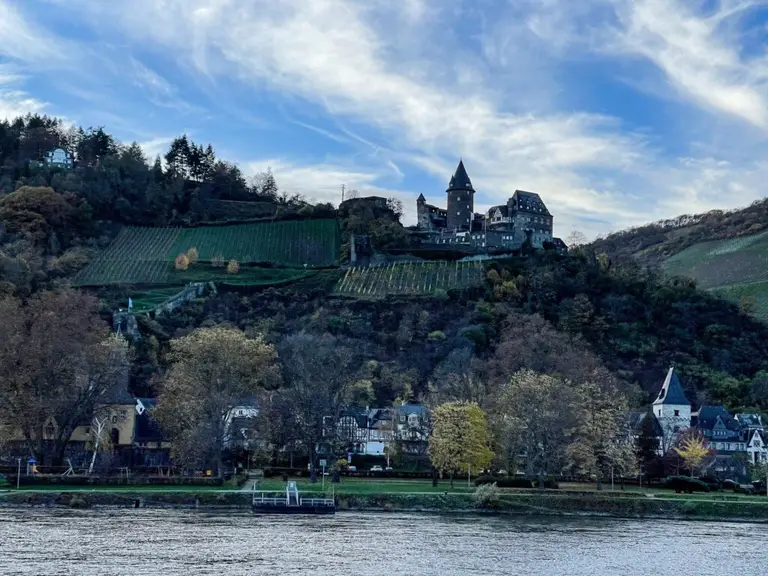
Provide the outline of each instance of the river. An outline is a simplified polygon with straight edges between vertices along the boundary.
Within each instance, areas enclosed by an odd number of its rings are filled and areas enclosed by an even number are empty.
[[[232,576],[261,574],[335,576],[462,575],[609,576],[650,574],[660,576],[687,574],[721,576],[729,573],[747,576],[767,574],[763,538],[766,527],[754,524],[572,518],[459,516],[415,514],[340,513],[333,517],[254,516],[249,513],[204,512],[181,510],[79,510],[31,509],[0,509],[0,575],[148,576],[205,575]]]

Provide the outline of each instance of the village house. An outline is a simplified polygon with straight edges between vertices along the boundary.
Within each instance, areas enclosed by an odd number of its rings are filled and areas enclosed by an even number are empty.
[[[652,406],[652,415],[657,422],[658,435],[660,442],[659,455],[666,455],[677,444],[684,433],[692,429],[698,431],[706,441],[707,445],[716,454],[709,470],[722,475],[745,476],[747,471],[747,465],[768,462],[768,448],[765,441],[765,429],[760,415],[747,413],[731,414],[723,405],[704,405],[694,412],[684,391],[679,378],[674,368],[670,368],[659,393]]]

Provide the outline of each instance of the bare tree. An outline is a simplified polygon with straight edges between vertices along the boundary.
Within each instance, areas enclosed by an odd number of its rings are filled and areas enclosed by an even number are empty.
[[[583,245],[589,243],[586,235],[579,231],[573,230],[569,236],[567,237],[565,242],[569,248],[576,248]]]
[[[291,418],[308,452],[313,479],[317,465],[317,444],[322,441],[336,447],[336,425],[342,412],[349,401],[353,385],[357,379],[355,372],[355,356],[351,348],[330,334],[314,335],[304,331],[287,337],[278,348],[285,387],[283,393],[291,412]]]
[[[527,370],[523,370],[513,375],[498,391],[493,403],[491,419],[497,441],[497,449],[501,460],[515,460],[519,455],[524,458],[527,477],[539,477],[542,481],[548,474],[559,474],[567,464],[566,449],[572,440],[574,427],[578,424],[576,408],[579,404],[579,395],[572,384],[568,381],[540,374]]]
[[[28,449],[39,461],[59,465],[62,461],[67,444],[76,426],[84,419],[90,418],[95,405],[112,387],[121,382],[129,363],[130,349],[123,338],[110,335],[109,326],[98,316],[98,300],[81,292],[65,290],[60,292],[44,292],[34,296],[25,303],[12,299],[0,300],[0,323],[4,331],[0,344],[0,419],[8,426],[21,432]]]
[[[425,401],[429,406],[434,407],[447,402],[456,401],[476,402],[481,407],[485,405],[487,390],[487,382],[481,374],[481,363],[470,346],[462,346],[452,350],[434,369],[430,378],[429,387],[429,398]]]
[[[113,413],[111,409],[105,409],[94,415],[90,428],[93,441],[93,451],[92,456],[88,470],[88,475],[92,475],[98,452],[108,450],[111,446],[111,438],[108,425],[110,423]]]

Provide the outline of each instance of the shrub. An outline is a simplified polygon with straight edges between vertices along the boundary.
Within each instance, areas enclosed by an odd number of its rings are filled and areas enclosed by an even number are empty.
[[[52,259],[50,263],[50,269],[62,275],[70,275],[86,266],[90,259],[87,250],[80,247],[75,247],[67,251],[60,256]]]
[[[676,493],[710,492],[711,490],[710,486],[705,482],[699,479],[681,476],[671,476],[665,479],[664,488],[674,489]]]
[[[439,301],[447,301],[449,298],[448,292],[446,290],[438,288],[434,290],[433,294],[433,298]]]
[[[479,485],[474,491],[473,498],[477,507],[482,508],[495,509],[499,507],[500,494],[496,482]]]
[[[446,336],[444,332],[439,330],[435,330],[435,331],[429,333],[428,336],[428,340],[432,342],[440,342],[446,340]]]
[[[188,258],[186,254],[179,254],[175,259],[175,270],[186,271],[188,268],[190,263]]]
[[[190,264],[195,264],[198,260],[199,256],[198,252],[196,248],[192,247],[186,252],[186,256]]]
[[[227,267],[227,273],[229,274],[233,274],[233,275],[238,273],[240,269],[240,265],[239,265],[238,261],[233,259],[228,262]]]
[[[543,488],[546,489],[559,489],[559,484],[555,479],[551,477],[545,478]],[[540,480],[536,480],[533,485],[537,488],[542,488]]]

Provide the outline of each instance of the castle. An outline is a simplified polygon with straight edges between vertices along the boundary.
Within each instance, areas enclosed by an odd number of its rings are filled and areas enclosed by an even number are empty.
[[[533,248],[544,248],[549,244],[556,248],[563,242],[553,236],[553,217],[538,194],[517,189],[505,204],[493,206],[484,214],[474,213],[474,197],[475,191],[461,159],[449,183],[447,190],[447,208],[443,209],[426,203],[425,197],[421,193],[417,200],[417,228],[428,236],[430,241],[440,244],[461,245],[478,249],[520,249],[527,240]]]

